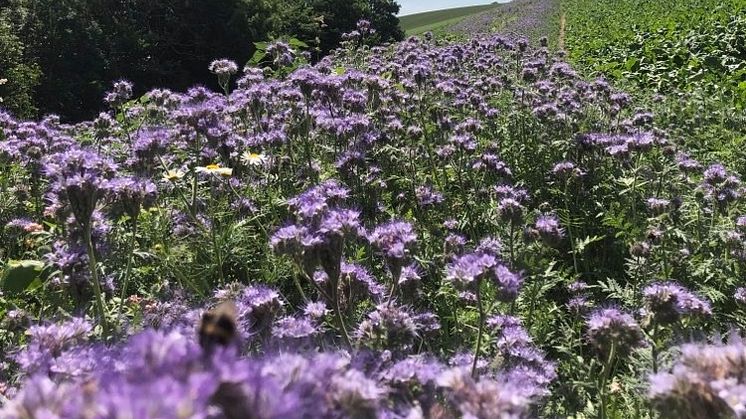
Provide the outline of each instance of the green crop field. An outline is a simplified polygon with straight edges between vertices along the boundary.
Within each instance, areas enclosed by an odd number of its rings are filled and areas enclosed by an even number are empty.
[[[472,6],[432,11],[414,14],[400,17],[400,25],[407,35],[413,35],[436,29],[444,26],[457,23],[462,19],[468,16],[490,10],[500,6],[497,2],[488,5]]]

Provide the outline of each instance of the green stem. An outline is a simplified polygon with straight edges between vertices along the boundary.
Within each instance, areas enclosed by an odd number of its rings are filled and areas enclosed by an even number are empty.
[[[132,264],[133,263],[135,246],[136,242],[137,226],[137,218],[132,219],[132,229],[128,247],[129,253],[123,279],[121,292],[120,297],[120,304],[118,309],[117,318],[117,323],[121,317],[122,312],[127,294],[128,285],[130,277]]]
[[[658,354],[656,337],[658,329],[658,323],[654,322],[653,330],[651,336],[652,361],[652,365],[653,373],[658,373]]]
[[[479,313],[479,322],[478,333],[473,357],[472,370],[472,377],[477,378],[477,365],[481,348],[481,344],[484,325],[484,319],[485,315],[484,310],[482,304],[480,288],[481,283],[477,280],[476,297],[477,302],[477,306]]]
[[[572,221],[571,214],[569,206],[569,198],[568,194],[569,186],[569,181],[570,180],[566,181],[564,193],[565,209],[567,216],[567,226],[568,236],[570,243],[570,250],[572,255],[575,277],[579,274],[578,264],[577,257],[575,249],[575,244],[572,231]]]
[[[599,389],[601,397],[601,402],[600,419],[606,419],[608,416],[607,412],[608,402],[608,395],[606,389],[608,379],[610,374],[613,361],[615,355],[615,345],[613,341],[609,352],[609,356],[603,368]]]
[[[352,345],[340,308],[339,304],[338,287],[332,290],[332,296],[336,318],[340,328],[343,337],[348,348],[352,349]]]
[[[91,221],[84,224],[84,239],[86,243],[89,266],[93,288],[94,290],[95,302],[105,338],[109,332],[109,327],[105,311],[104,299],[99,280],[97,269],[97,263],[91,234],[92,226]]]
[[[225,279],[223,271],[222,253],[220,247],[218,243],[215,224],[215,218],[213,216],[210,231],[211,229],[211,237],[213,248],[215,255],[217,267],[218,272],[221,286],[225,285]]]

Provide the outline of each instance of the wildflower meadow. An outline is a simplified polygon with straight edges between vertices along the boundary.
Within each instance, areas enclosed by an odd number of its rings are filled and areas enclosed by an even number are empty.
[[[593,6],[584,1],[522,0],[458,22],[453,28],[374,47],[365,46],[377,28],[363,20],[331,54],[311,64],[299,40],[268,42],[248,65],[219,57],[205,64],[221,89],[197,86],[180,92],[157,88],[139,97],[124,79],[111,85],[96,119],[72,124],[53,115],[27,121],[0,110],[0,418],[35,418],[713,418],[746,417],[746,217],[741,150],[743,108],[732,100],[727,142],[716,143],[716,120],[702,121],[700,130],[683,132],[674,123],[690,114],[673,111],[689,96],[644,87],[589,66],[581,48],[601,54],[585,41]],[[717,149],[696,142],[702,133]],[[725,81],[707,77],[708,86]]]

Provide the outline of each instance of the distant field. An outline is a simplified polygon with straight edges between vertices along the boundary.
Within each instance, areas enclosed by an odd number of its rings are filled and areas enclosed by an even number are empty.
[[[413,35],[436,29],[449,24],[455,24],[464,17],[489,10],[497,7],[501,4],[495,3],[485,5],[471,6],[426,12],[404,16],[400,17],[400,23],[402,27],[408,35]]]

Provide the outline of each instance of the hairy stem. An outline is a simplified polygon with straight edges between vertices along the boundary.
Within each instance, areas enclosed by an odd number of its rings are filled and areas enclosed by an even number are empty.
[[[477,282],[476,294],[477,306],[479,313],[479,319],[478,332],[477,339],[475,344],[475,348],[472,366],[472,375],[475,379],[477,376],[477,365],[481,348],[481,344],[483,332],[484,324],[484,319],[485,315],[482,303],[480,290],[481,284]]]
[[[134,254],[138,224],[137,223],[137,218],[134,218],[131,223],[131,234],[128,247],[128,257],[125,269],[120,296],[120,303],[117,315],[117,323],[121,317],[121,316],[127,294],[128,285],[130,277]]]
[[[84,224],[84,239],[86,243],[89,266],[93,288],[94,290],[95,303],[100,321],[103,328],[104,338],[109,334],[109,325],[106,317],[103,293],[101,287],[99,280],[97,268],[97,262],[95,254],[95,250],[93,245],[91,232],[92,228],[92,224],[90,221]]]

